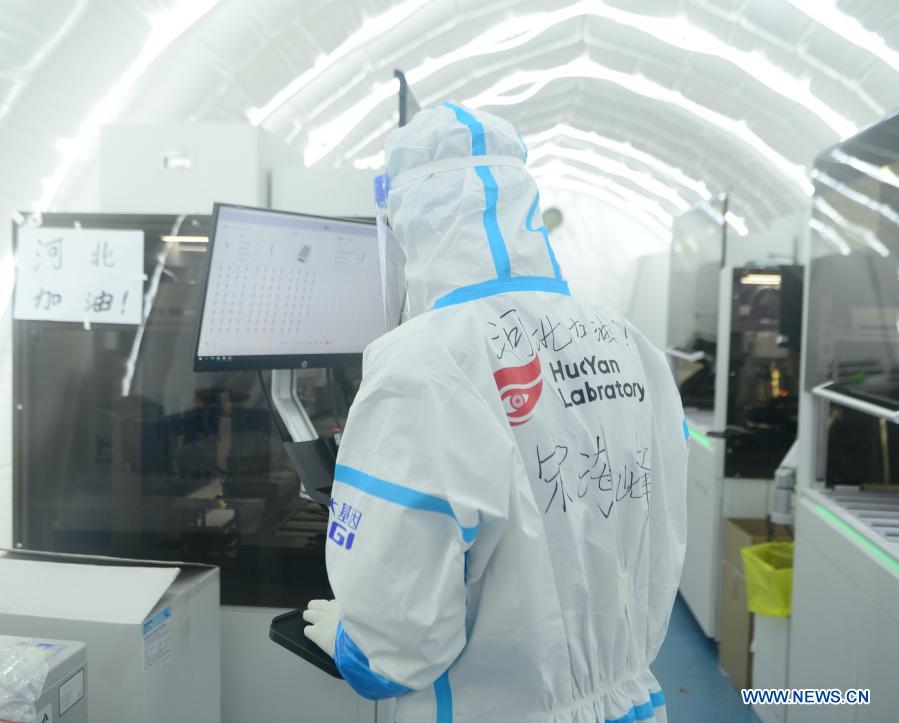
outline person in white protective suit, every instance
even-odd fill
[[[349,415],[338,456],[329,517],[327,569],[336,600],[309,603],[306,634],[333,657],[347,682],[366,699],[397,697],[397,723],[469,721],[563,723],[666,721],[664,695],[649,668],[663,641],[681,573],[686,535],[685,492],[688,433],[678,393],[664,356],[619,315],[572,298],[540,220],[538,191],[524,164],[527,148],[512,126],[491,114],[447,104],[418,113],[409,125],[394,132],[386,147],[386,218],[404,257],[409,320],[371,344],[365,352],[362,384]]]

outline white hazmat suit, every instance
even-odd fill
[[[527,152],[515,129],[493,115],[448,104],[422,112],[389,139],[386,168],[391,179],[417,178],[390,185],[386,208],[390,225],[405,255],[409,321],[371,344],[364,355],[363,380],[344,431],[332,495],[326,563],[337,606],[337,628],[333,655],[346,680],[362,695],[374,699],[397,696],[397,723],[468,721],[582,723],[666,720],[663,694],[649,668],[664,638],[681,571],[685,544],[685,490],[688,435],[678,394],[664,357],[620,316],[571,297],[541,223],[536,184],[522,166]]]

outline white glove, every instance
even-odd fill
[[[304,635],[311,640],[326,653],[333,658],[334,654],[339,618],[338,610],[334,600],[311,600],[303,614],[303,619],[312,625],[304,627]]]

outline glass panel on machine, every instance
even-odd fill
[[[899,409],[899,189],[899,116],[890,117],[818,157],[812,175],[815,185],[811,226],[811,256],[806,368],[806,387],[810,389],[826,383],[831,390],[886,408]],[[832,403],[828,427],[827,484],[848,484],[875,487],[899,482],[899,436],[896,425]]]
[[[725,475],[731,477],[770,478],[795,439],[798,419],[798,404],[802,293],[802,268],[797,266],[776,266],[756,268],[738,268],[733,270],[733,284],[727,418],[727,454],[725,458]]]
[[[209,217],[50,214],[43,217],[43,226],[142,230],[144,235],[144,311],[140,325],[92,324],[15,320],[15,541],[26,548],[209,563],[221,566],[224,603],[287,606],[327,588],[323,549],[327,510],[298,496],[299,484],[255,372],[193,373],[192,365],[196,341],[196,316],[207,247]],[[299,394],[321,436],[342,425],[362,375],[359,365],[302,371]]]
[[[714,374],[717,334],[719,277],[724,251],[726,198],[722,197],[701,205],[677,217],[673,224],[669,292],[668,347],[676,353],[680,353],[680,391],[685,406],[712,410],[714,402]],[[691,355],[697,361],[687,361],[682,357]]]

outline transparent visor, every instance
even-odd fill
[[[406,304],[405,255],[389,224],[387,212],[387,196],[389,189],[389,178],[385,172],[374,179],[374,191],[376,206],[376,214],[383,300],[388,331],[406,319]]]

